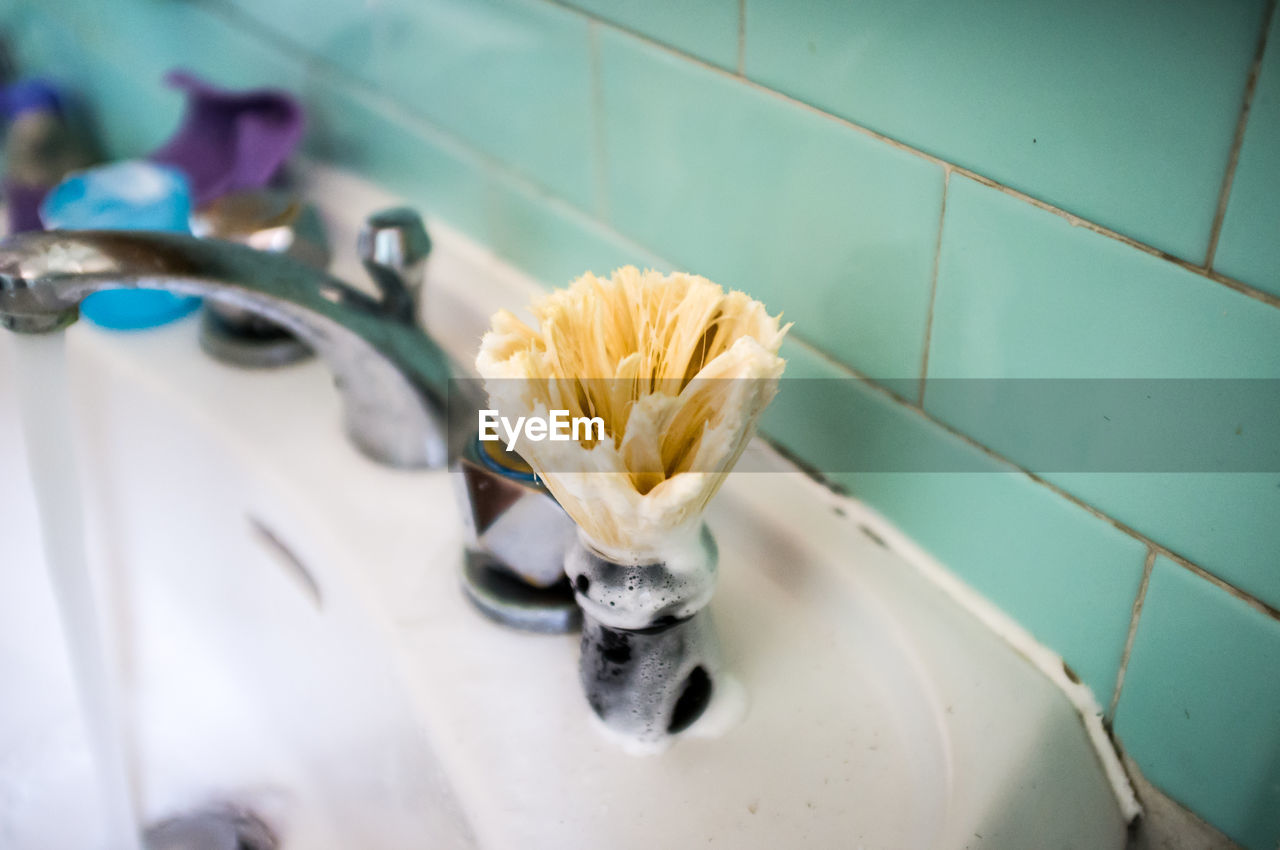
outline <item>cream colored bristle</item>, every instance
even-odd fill
[[[602,417],[605,440],[523,442],[517,448],[596,547],[616,560],[638,560],[662,551],[667,541],[696,531],[705,508],[751,437],[758,416],[774,395],[785,363],[777,354],[786,330],[760,303],[740,292],[728,291],[702,277],[678,273],[670,275],[624,267],[605,279],[586,273],[566,289],[549,293],[530,306],[538,327],[533,329],[505,310],[495,315],[476,360],[492,404],[503,416],[547,416],[551,410],[567,410],[570,416]]]

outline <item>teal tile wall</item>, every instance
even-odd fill
[[[855,496],[869,502],[974,587],[1021,621],[1038,639],[1056,648],[1080,679],[1106,698],[1114,687],[1147,552],[1145,545],[1076,505],[1062,499],[1007,463],[994,459],[884,392],[849,377],[848,371],[801,342],[786,343],[787,372],[776,402],[766,413],[763,427],[812,467],[826,471]]]
[[[371,64],[378,90],[454,133],[480,151],[491,154],[581,208],[590,210],[595,201],[595,149],[592,143],[590,62],[586,22],[579,16],[542,2],[472,0],[426,3],[404,0],[376,19],[385,33]]]
[[[364,0],[329,0],[319,3],[286,3],[236,2],[237,8],[289,45],[296,45],[447,131],[478,151],[494,157],[581,208],[590,210],[595,202],[595,150],[592,144],[590,52],[584,17],[539,0],[390,0],[376,4],[376,15]],[[295,21],[322,17],[326,21],[295,26]]]
[[[1203,276],[1145,253],[969,179],[955,175],[950,181],[947,214],[943,227],[929,370],[929,378],[1001,377],[1016,378],[1280,378],[1280,311],[1261,301],[1206,281]]]
[[[696,3],[685,0],[650,0],[640,3],[629,0],[565,0],[569,4],[625,28],[729,70],[737,68],[739,53],[740,0],[700,0]]]
[[[157,146],[176,128],[181,110],[182,97],[161,82],[166,70],[181,66],[231,87],[269,85],[298,90],[304,81],[304,63],[258,40],[244,38],[242,33],[222,17],[198,5],[150,0],[104,4],[62,0],[49,0],[43,4],[15,4],[10,16],[20,29],[8,40],[20,67],[37,69],[70,85],[75,93],[96,107],[91,116],[108,150],[138,154]]]
[[[306,143],[309,154],[362,174],[397,191],[403,197],[415,199],[430,198],[432,208],[456,226],[481,238],[486,231],[488,186],[493,179],[480,156],[436,133],[424,133],[420,122],[369,97],[366,90],[336,82],[332,75],[319,70],[311,72],[303,97],[308,109],[309,129]]]
[[[1117,730],[1132,756],[1142,764],[1148,776],[1178,799],[1199,812],[1234,839],[1254,850],[1274,850],[1280,835],[1280,623],[1162,557],[1155,563],[1115,720]]]
[[[490,169],[486,159],[406,113],[369,96],[368,90],[339,81],[328,70],[314,70],[304,91],[311,123],[308,153],[360,173],[424,207],[491,247],[495,252],[545,281],[567,282],[586,268],[614,268],[624,265],[668,269],[666,262],[515,173]]]
[[[476,238],[550,285],[624,263],[693,270],[753,292],[795,321],[788,378],[763,427],[784,448],[879,510],[1060,653],[1105,706],[1117,699],[1116,731],[1142,768],[1173,795],[1251,848],[1275,848],[1277,628],[1280,603],[1280,474],[1263,468],[1250,473],[1121,473],[1041,469],[1027,447],[1028,424],[944,391],[948,378],[1143,377],[1280,377],[1280,183],[1280,45],[1273,0],[1088,3],[782,2],[762,0],[635,4],[599,0],[119,0],[0,4],[0,23],[22,69],[61,78],[95,107],[95,124],[112,156],[141,155],[176,126],[181,102],[158,81],[165,69],[183,65],[227,86],[281,85],[299,92],[310,109],[309,153],[366,175]],[[1273,21],[1246,122],[1242,110],[1266,20]],[[1157,555],[1137,621],[1133,614],[1146,559]],[[1238,166],[1227,180],[1239,126]]]
[[[1280,149],[1280,48],[1280,15],[1273,15],[1267,43],[1274,46],[1265,53],[1253,100],[1214,262],[1217,271],[1249,283],[1274,295],[1280,296],[1280,170],[1276,162],[1276,151]]]
[[[1069,4],[1050,0],[962,0],[958,2],[867,0],[837,3],[747,0],[745,68],[746,76],[1181,257],[1203,260],[1264,10],[1264,1],[1220,3],[1184,0],[1156,5],[1146,0],[1094,0]]]
[[[943,183],[942,167],[884,145],[861,133],[624,34],[609,32],[601,36],[602,121],[608,172],[609,213],[612,224],[685,268],[748,290],[797,323],[797,333],[866,373],[883,378],[919,376]]]
[[[943,228],[928,371],[929,379],[986,378],[1280,378],[1280,309],[1222,286],[1210,284],[1201,276],[966,178],[952,176]],[[1161,542],[1280,609],[1280,525],[1266,520],[1280,515],[1280,470],[1269,474],[1146,473],[1141,474],[1044,471],[1043,475],[1151,538]],[[925,410],[1018,462],[1033,466],[1036,410],[1010,412],[983,405],[980,396],[961,390],[924,395]],[[1104,428],[1107,408],[1100,408],[1094,421]],[[1234,421],[1221,439],[1233,439]]]

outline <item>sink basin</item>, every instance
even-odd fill
[[[80,418],[92,561],[109,586],[103,605],[114,617],[143,812],[147,822],[212,805],[233,804],[258,812],[295,848],[415,848],[427,834],[436,847],[474,847],[474,840],[440,762],[357,591],[347,590],[315,511],[294,507],[295,493],[277,487],[266,471],[184,405],[118,359],[97,357],[87,339],[74,340]],[[53,601],[46,586],[31,501],[16,485],[26,485],[7,380],[0,380],[5,471],[0,498],[6,564],[0,597],[0,847],[20,849],[93,848],[100,828],[91,804],[96,795]]]
[[[242,372],[199,354],[194,321],[141,334],[113,335],[82,324],[69,330],[93,561],[112,580],[107,604],[117,623],[139,787],[148,820],[224,800],[252,808],[274,827],[286,848],[609,847],[1121,848],[1127,815],[1075,707],[1049,679],[938,585],[908,542],[862,505],[826,491],[757,443],[707,516],[720,547],[720,583],[712,607],[730,668],[748,695],[748,714],[722,736],[691,734],[659,757],[628,757],[597,729],[577,681],[577,638],[516,633],[481,617],[457,588],[463,533],[447,472],[395,472],[367,462],[342,437],[337,398],[322,367],[314,362],[272,372]],[[63,816],[94,795],[22,475],[0,479],[0,533],[14,567],[0,571],[0,694],[0,749],[0,847],[56,849],[92,847],[93,819]],[[438,224],[428,300],[441,343],[465,357],[491,308],[523,304],[531,283]],[[391,201],[351,179],[315,168],[312,181],[323,207],[358,212]],[[0,469],[22,469],[5,357],[8,340],[0,335]],[[337,218],[333,243],[342,246],[356,222]]]

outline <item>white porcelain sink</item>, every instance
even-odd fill
[[[92,531],[91,556],[111,587],[106,603],[116,618],[144,811],[149,821],[211,804],[232,802],[259,811],[297,848],[416,847],[430,834],[432,847],[473,847],[471,834],[410,698],[346,574],[326,542],[322,515],[296,503],[297,489],[276,486],[271,473],[180,398],[163,391],[156,380],[95,346],[117,342],[89,332],[75,342],[80,409]],[[0,392],[7,472],[0,500],[5,548],[0,597],[0,847],[27,850],[94,848],[99,829],[91,802],[95,796],[53,604],[45,582],[30,499],[13,485],[26,482],[12,417],[12,396]]]
[[[657,847],[1120,848],[1126,835],[1122,807],[1074,706],[1040,671],[939,588],[908,542],[863,507],[826,491],[757,446],[751,473],[734,474],[708,517],[721,549],[721,581],[712,607],[730,666],[747,690],[750,710],[742,722],[720,738],[690,737],[658,757],[628,757],[597,731],[577,682],[577,638],[526,635],[490,623],[468,606],[457,586],[462,534],[448,473],[404,473],[379,468],[356,453],[341,435],[337,401],[324,368],[315,362],[270,373],[246,373],[213,363],[197,351],[195,324],[190,321],[143,334],[109,334],[81,324],[70,332],[94,562],[115,580],[109,600],[119,622],[143,806],[151,819],[216,800],[253,807],[278,830],[285,848],[652,848]],[[93,847],[93,793],[51,600],[45,586],[13,415],[5,337],[0,338],[0,702],[0,847],[37,850]],[[432,325],[445,345],[464,352],[492,306],[521,304],[529,283],[438,227],[431,282]],[[359,213],[383,200],[347,179],[320,171],[314,179],[323,199]],[[343,219],[334,236],[339,248],[355,222]]]

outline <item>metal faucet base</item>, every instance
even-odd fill
[[[462,574],[462,587],[467,598],[484,615],[501,624],[525,631],[548,634],[559,634],[577,631],[581,627],[582,616],[567,577],[548,587],[540,588],[526,582],[491,556],[469,548],[465,553]]]
[[[206,306],[202,313],[199,341],[202,350],[214,359],[237,367],[254,369],[280,367],[302,361],[314,356],[314,352],[303,342],[288,332],[273,325],[266,331],[249,330],[230,324],[221,316]]]
[[[233,808],[224,808],[199,812],[167,819],[148,828],[144,836],[145,850],[275,850],[280,844],[269,828],[252,813]]]
[[[396,468],[442,467],[452,455],[445,411],[452,369],[449,359],[413,320],[415,303],[405,282],[421,267],[406,250],[372,253],[365,261],[384,297],[376,298],[293,259],[222,240],[204,240],[183,234],[134,231],[56,231],[10,235],[0,243],[0,325],[22,333],[48,333],[76,319],[80,302],[94,292],[112,289],[155,289],[212,299],[280,326],[304,340],[330,367],[343,404],[343,426],[357,448],[370,458]],[[373,216],[371,231],[383,236],[381,243],[394,244],[399,236],[414,244],[427,240],[419,219],[406,209]]]

